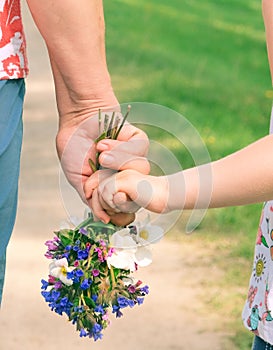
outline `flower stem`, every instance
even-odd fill
[[[113,268],[114,267],[110,266],[110,274],[111,278],[112,290],[116,287],[116,281]]]

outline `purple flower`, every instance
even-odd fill
[[[79,231],[80,233],[84,235],[88,235],[88,231],[84,228],[80,228]]]
[[[62,282],[61,281],[57,281],[54,286],[55,289],[58,290],[56,289],[61,289],[62,287]]]
[[[95,277],[99,276],[100,272],[98,269],[94,269],[93,271],[92,269],[92,275]]]
[[[45,244],[48,248],[50,250],[54,250],[58,249],[58,245],[55,243],[57,243],[55,239],[55,241],[49,240],[48,239],[45,243]]]

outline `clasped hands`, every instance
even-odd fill
[[[117,140],[108,139],[104,139],[95,144],[94,140],[98,137],[98,118],[94,116],[77,125],[66,127],[62,127],[57,134],[56,142],[58,155],[65,174],[69,182],[77,191],[82,199],[91,209],[97,218],[106,223],[110,221],[119,226],[125,226],[134,220],[134,212],[139,208],[137,204],[127,197],[125,193],[119,192],[115,194],[113,201],[117,204],[122,203],[123,212],[112,208],[98,196],[97,188],[100,183],[117,171],[132,169],[144,174],[148,174],[150,170],[150,166],[146,157],[149,145],[149,141],[147,136],[143,131],[128,123],[123,126]],[[95,159],[96,152],[100,152],[99,161],[101,168],[94,173],[91,169],[88,160]]]

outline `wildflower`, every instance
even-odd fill
[[[56,240],[58,241],[54,240],[47,240],[45,243],[45,244],[48,248],[49,251],[50,249],[50,251],[58,249],[58,242],[60,241]]]
[[[129,269],[131,271],[136,271],[136,264],[140,266],[148,266],[152,261],[152,254],[150,249],[147,245],[149,241],[145,241],[131,234],[130,228],[125,228],[113,234],[110,238],[110,245],[116,249],[107,259],[107,263],[117,268],[125,269]]]
[[[72,271],[74,269],[70,267],[68,267],[68,262],[66,258],[63,258],[58,260],[57,259],[52,262],[49,266],[50,274],[52,276],[60,279],[60,281],[67,285],[72,285],[73,283],[73,281],[72,280],[67,278],[67,273]]]
[[[146,284],[145,286],[141,288],[141,291],[145,294],[149,294],[149,288]]]
[[[80,233],[84,235],[88,235],[88,231],[84,228],[80,228],[79,231]]]
[[[129,293],[133,293],[132,294],[136,292],[136,287],[132,285],[131,284],[128,288]]]
[[[84,260],[88,258],[88,251],[86,250],[78,250],[77,254],[78,260]]]
[[[80,337],[86,337],[88,334],[83,327],[82,329],[81,327],[80,332]]]
[[[92,275],[95,277],[99,276],[100,275],[100,271],[97,269],[93,269],[92,271]]]
[[[84,279],[84,281],[82,282],[80,286],[82,290],[85,290],[89,288],[92,282],[90,279]]]
[[[49,283],[43,279],[41,281],[42,285],[41,289],[44,290],[46,290],[49,285]]]
[[[91,218],[84,221],[84,226],[73,229],[66,229],[56,232],[57,236],[47,243],[48,250],[47,255],[52,261],[49,267],[49,273],[48,280],[42,280],[41,293],[51,310],[60,315],[66,314],[71,322],[79,332],[80,337],[89,337],[95,340],[101,339],[103,330],[110,324],[108,312],[110,308],[117,318],[123,316],[123,309],[143,304],[144,297],[149,291],[147,286],[141,288],[142,282],[134,280],[130,272],[136,270],[138,263],[144,265],[151,261],[151,256],[147,241],[144,240],[144,233],[139,233],[137,229],[126,228],[114,231],[115,227],[111,224],[104,224],[100,222],[94,222]]]
[[[161,240],[164,234],[164,230],[160,227],[156,225],[151,225],[149,222],[149,218],[145,219],[142,223],[138,222],[135,223],[135,227],[137,232],[137,238],[139,242],[145,245],[158,242]]]

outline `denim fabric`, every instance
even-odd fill
[[[1,303],[5,272],[6,257],[6,248],[10,238],[13,229],[16,213],[17,204],[18,184],[22,138],[23,129],[22,124],[22,112],[25,89],[24,79],[17,79],[15,80],[0,80],[0,303]]]
[[[271,345],[260,338],[256,336],[254,339],[252,350],[273,350],[273,345]]]

